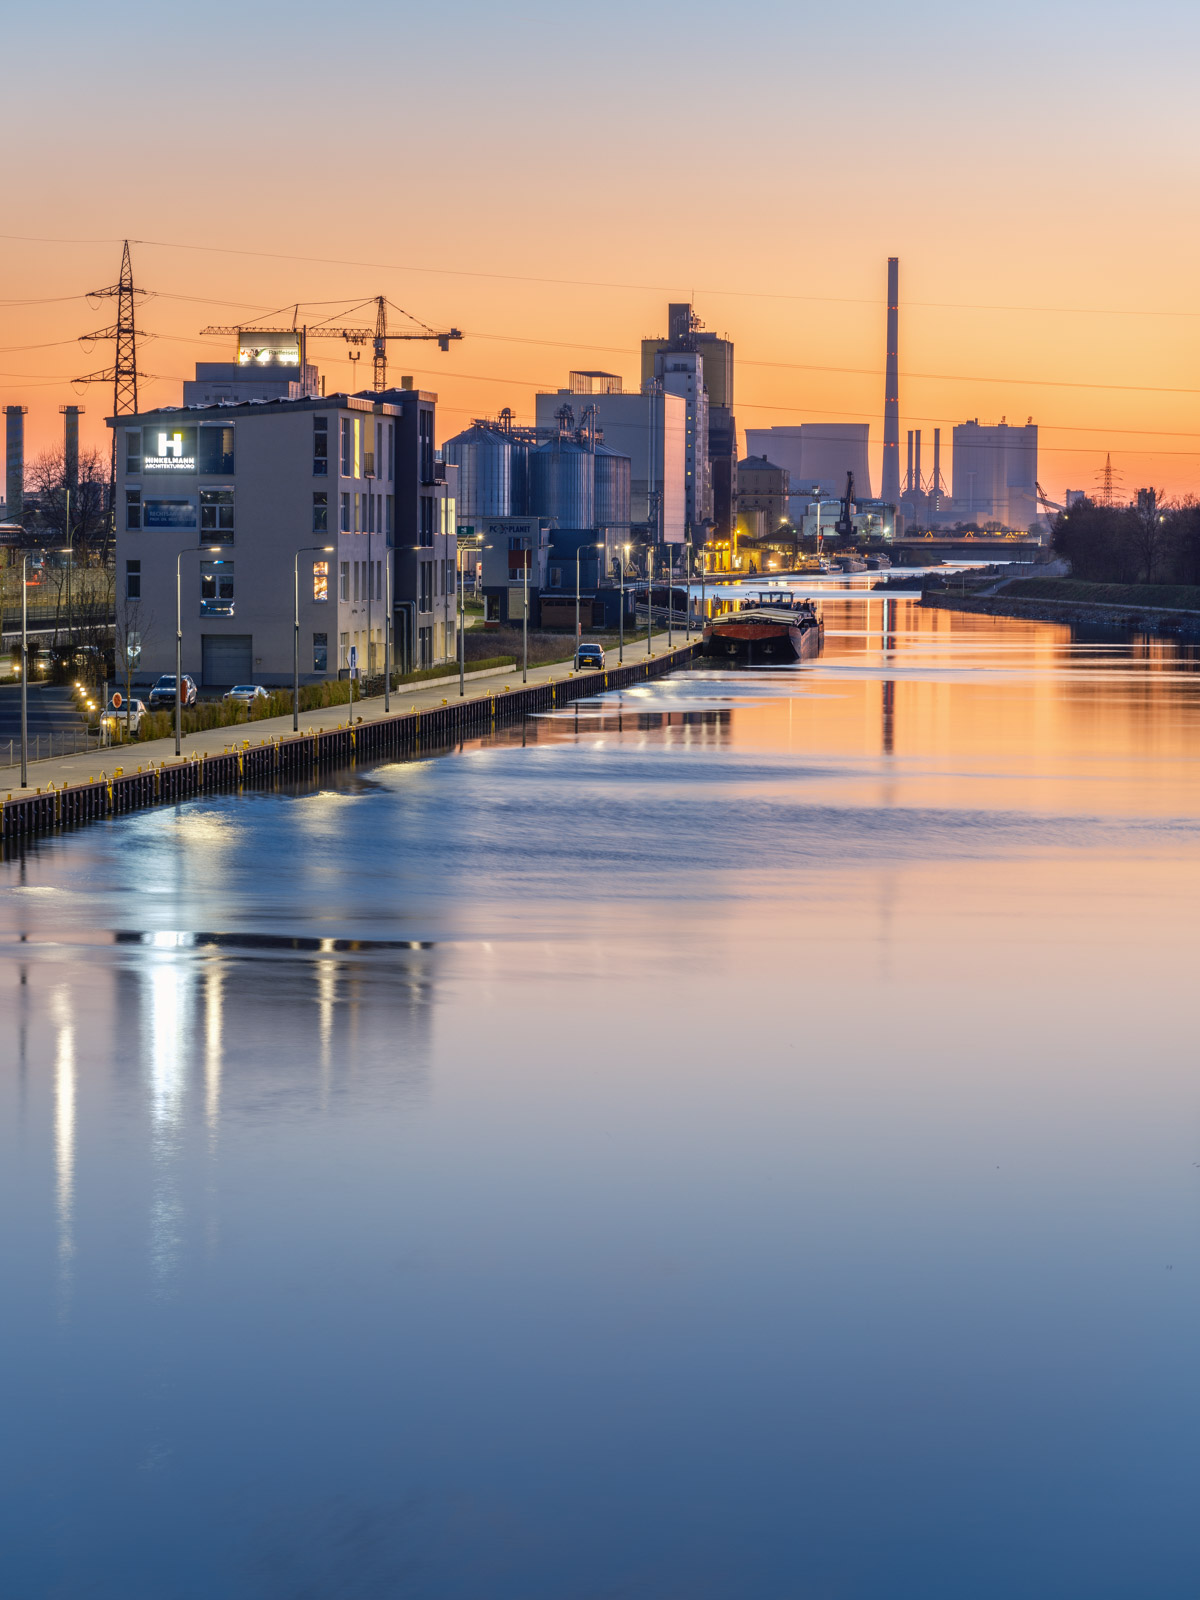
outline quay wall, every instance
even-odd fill
[[[247,740],[239,750],[167,762],[129,775],[118,768],[113,776],[0,801],[0,841],[9,841],[161,805],[170,805],[211,793],[312,777],[358,762],[410,758],[519,722],[530,715],[655,678],[677,669],[701,652],[699,642],[632,664],[466,699],[435,707],[322,731],[278,736],[254,746]]]
[[[1084,601],[1027,599],[1004,595],[976,596],[925,590],[921,603],[928,607],[1024,620],[1036,620],[1070,625],[1082,623],[1124,628],[1140,632],[1186,638],[1200,638],[1200,612],[1177,609]]]

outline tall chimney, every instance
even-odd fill
[[[918,428],[915,432],[914,467],[914,489],[916,493],[920,493],[922,489],[921,446],[921,432]]]
[[[912,493],[914,486],[913,474],[914,466],[914,435],[912,430],[908,430],[907,439],[907,467],[905,483],[905,493]]]
[[[75,405],[63,405],[59,409],[64,418],[64,478],[66,487],[74,494],[78,486],[79,436],[79,417],[84,411],[83,407]]]
[[[888,258],[887,319],[887,349],[882,478],[882,498],[885,502],[898,503],[900,497],[899,452],[898,369],[898,258]]]
[[[935,496],[940,496],[942,487],[940,473],[940,428],[935,428],[934,435],[933,478],[932,491]]]
[[[27,408],[20,406],[6,406],[6,518],[11,523],[18,523],[24,518],[24,417],[27,413]]]

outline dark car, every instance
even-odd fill
[[[176,680],[174,674],[160,676],[149,692],[148,702],[150,710],[163,709],[175,706]],[[184,706],[189,706],[195,703],[197,698],[197,686],[191,677],[184,674],[181,680],[181,701]]]
[[[590,642],[580,642],[577,647],[575,655],[575,670],[603,669],[605,662],[605,654],[603,649],[599,644]]]

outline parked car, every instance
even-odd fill
[[[175,675],[161,675],[149,692],[149,706],[151,710],[164,709],[174,706],[176,690]],[[197,686],[191,677],[184,674],[181,681],[181,701],[184,706],[191,706],[197,701]]]
[[[222,698],[227,701],[238,701],[248,706],[257,700],[269,698],[267,690],[260,685],[239,685],[231,688]]]
[[[119,705],[110,700],[101,717],[101,725],[111,733],[119,729],[123,732],[128,725],[129,732],[139,733],[141,720],[147,715],[147,707],[141,699],[133,698],[126,702],[125,697],[121,695]]]
[[[605,654],[603,649],[599,644],[585,641],[578,644],[575,656],[575,670],[594,669],[603,669],[605,662]]]

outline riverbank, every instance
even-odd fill
[[[989,594],[958,593],[927,588],[921,597],[923,606],[994,616],[1072,624],[1093,624],[1181,638],[1200,638],[1200,587],[1168,585],[1116,585],[1083,583],[1072,579],[1013,579]]]
[[[665,674],[693,658],[701,649],[698,641],[668,649],[665,633],[652,639],[652,653],[639,655],[627,645],[627,663],[596,672],[563,674],[562,663],[530,670],[526,684],[513,672],[488,673],[489,687],[480,695],[445,695],[453,681],[393,693],[393,700],[409,709],[387,713],[382,696],[301,714],[302,731],[293,732],[291,715],[188,735],[177,758],[172,738],[39,762],[30,772],[30,786],[24,793],[14,785],[0,802],[0,842],[218,791],[309,778],[363,760],[398,759],[449,747],[462,738],[479,736],[529,715]],[[253,729],[254,737],[228,742],[244,726]]]

